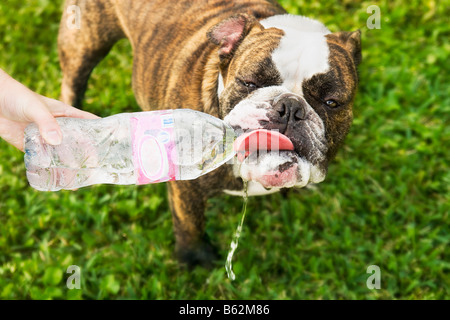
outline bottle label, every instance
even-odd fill
[[[177,153],[175,142],[174,120],[172,110],[133,113],[130,118],[130,122],[133,150],[133,160],[137,173],[137,184],[140,185],[175,180],[178,178]]]

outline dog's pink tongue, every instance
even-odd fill
[[[238,160],[242,162],[250,153],[259,150],[294,150],[293,144],[289,138],[282,134],[277,131],[271,131],[263,129],[259,129],[244,134],[238,137],[234,143],[234,149],[238,155]]]

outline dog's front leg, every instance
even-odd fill
[[[191,267],[197,265],[201,265],[205,267],[211,267],[214,261],[217,257],[215,250],[209,241],[205,233],[205,216],[206,196],[202,194],[201,189],[196,181],[178,181],[169,183],[169,199],[176,240],[176,253],[179,260]]]

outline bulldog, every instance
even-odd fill
[[[324,181],[328,166],[348,132],[352,121],[352,107],[358,83],[357,65],[361,62],[360,31],[331,33],[321,22],[301,16],[289,15],[275,0],[141,0],[129,1],[107,0],[67,0],[62,18],[58,40],[60,62],[63,73],[61,99],[66,103],[80,107],[90,74],[95,66],[104,58],[119,39],[128,38],[133,50],[133,90],[138,103],[143,110],[187,108],[201,111],[222,119],[238,132],[260,129],[274,130],[289,138],[294,146],[293,150],[251,154],[241,162],[225,165],[195,180],[168,183],[169,199],[176,240],[176,252],[180,260],[192,266],[197,264],[211,265],[216,253],[205,233],[205,206],[208,198],[223,192],[235,195],[243,195],[243,180],[248,180],[248,195],[264,195],[284,188],[299,187]],[[80,28],[69,28],[67,21],[73,19],[71,9],[74,4],[79,8]]]

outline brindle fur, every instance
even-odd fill
[[[283,81],[271,65],[270,52],[277,47],[283,32],[277,29],[264,30],[257,20],[286,12],[273,0],[139,0],[131,1],[109,0],[67,0],[62,18],[59,37],[59,52],[63,76],[61,98],[64,102],[80,107],[90,74],[95,66],[106,56],[114,44],[121,38],[128,38],[133,48],[133,89],[138,103],[143,110],[186,108],[198,110],[223,118],[235,104],[250,94],[234,83],[237,71],[242,76],[257,75],[265,85],[278,85]],[[214,251],[205,236],[205,220],[204,215],[206,200],[224,189],[233,190],[242,189],[242,180],[234,178],[229,166],[223,166],[213,172],[193,181],[169,182],[169,199],[172,212],[178,257],[190,265],[210,265],[214,258]],[[247,14],[250,18],[246,26],[245,36],[239,43],[234,55],[219,57],[217,44],[206,36],[213,26],[238,13]],[[69,17],[66,8],[75,4],[81,8],[81,29],[68,29],[65,24]],[[347,108],[331,116],[330,126],[343,126],[346,132],[351,116],[351,100]],[[351,59],[345,47],[345,39],[330,36],[330,40],[336,43],[336,48],[330,47],[339,55],[344,55],[347,60]],[[356,81],[349,75],[342,81],[351,91],[342,93],[348,99],[353,99]],[[222,74],[227,88],[219,101],[217,92],[219,69]],[[308,94],[314,94],[314,77],[304,86],[311,87]],[[333,143],[337,146],[345,135],[338,134]],[[337,81],[334,73],[342,70],[330,70],[330,79]],[[339,60],[338,67],[344,63]],[[238,71],[236,65],[242,66]],[[340,52],[343,47],[345,52]]]

